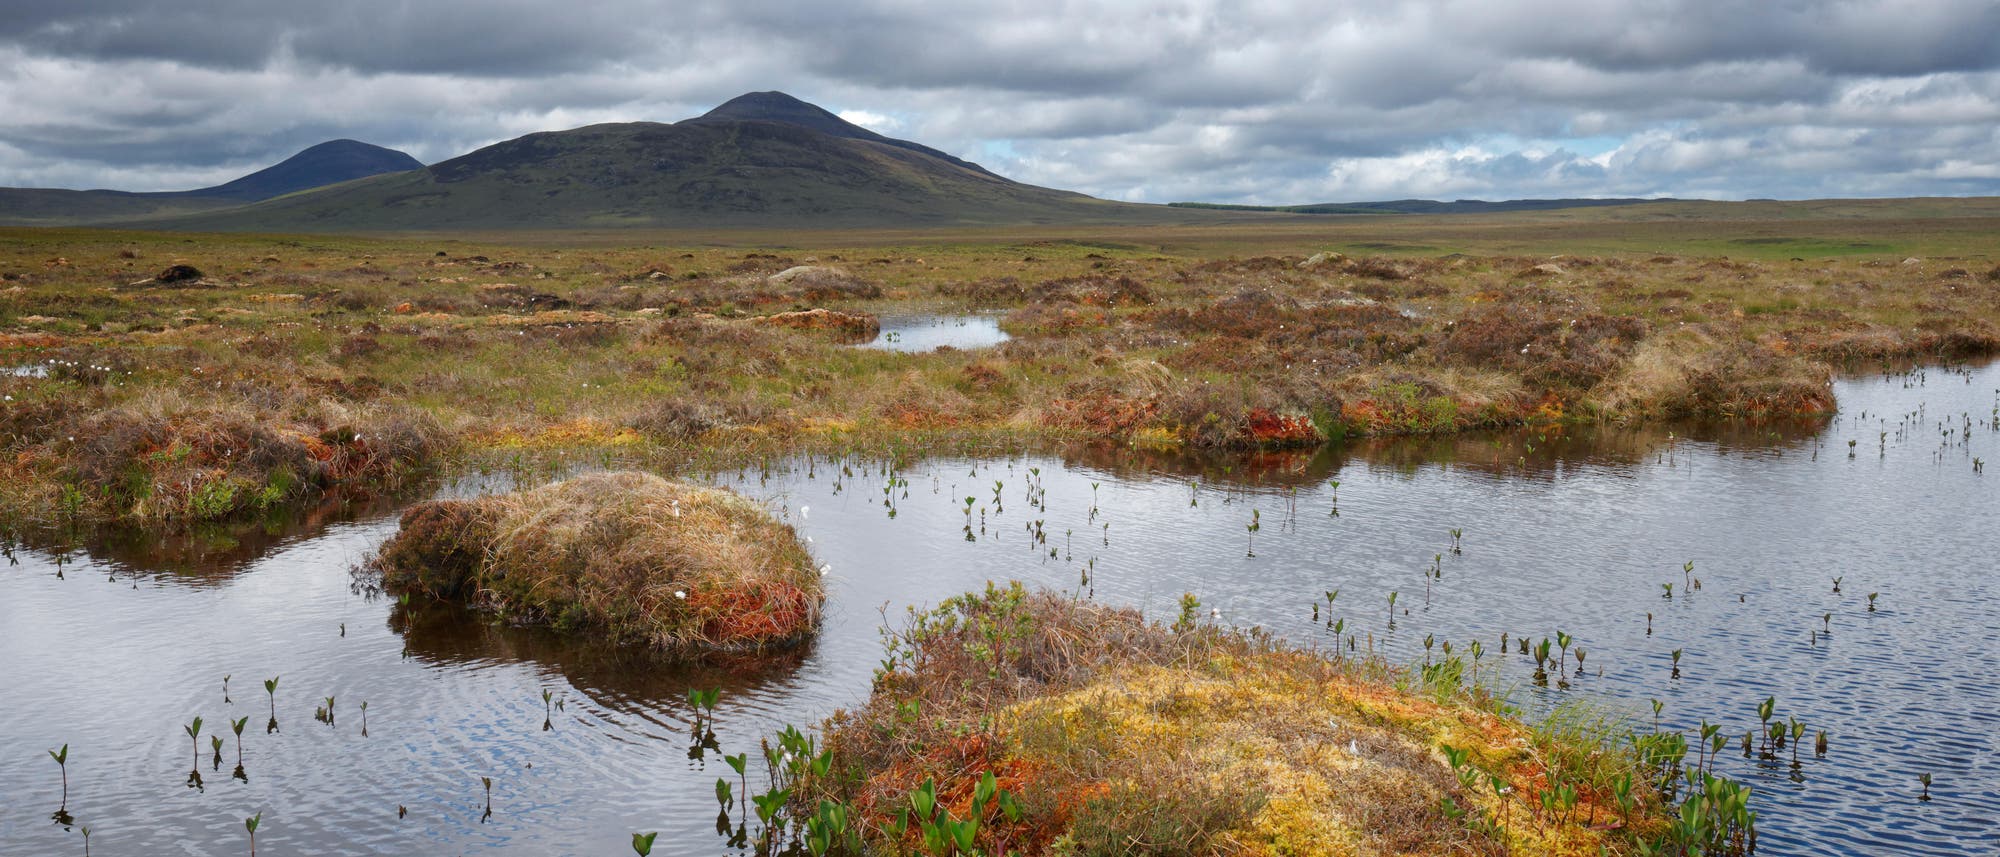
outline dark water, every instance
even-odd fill
[[[990,314],[946,315],[907,315],[885,314],[880,316],[881,333],[864,347],[907,352],[926,352],[943,345],[961,349],[985,348],[1006,341],[1009,337],[999,326],[999,316]]]
[[[1074,591],[1088,566],[1092,597],[1168,615],[1182,591],[1195,592],[1224,621],[1330,645],[1330,617],[1398,661],[1421,660],[1424,636],[1487,647],[1481,670],[1533,717],[1574,699],[1648,723],[1657,697],[1669,729],[1711,719],[1737,735],[1754,726],[1760,700],[1832,736],[1827,758],[1759,763],[1725,751],[1723,769],[1755,787],[1763,853],[1992,854],[2000,851],[2000,695],[1989,672],[2000,634],[1993,566],[2000,533],[2000,488],[1972,462],[2000,454],[2000,366],[1842,381],[1840,418],[1803,424],[1501,435],[1352,445],[1340,451],[1211,459],[1102,450],[994,461],[805,462],[717,478],[787,514],[834,572],[824,637],[789,658],[686,668],[526,630],[493,627],[450,607],[403,608],[354,588],[347,570],[395,528],[386,508],[337,506],[280,535],[109,545],[62,558],[24,549],[0,581],[0,854],[81,853],[80,835],[50,821],[61,791],[56,765],[41,751],[71,744],[69,808],[99,854],[212,854],[248,849],[241,820],[261,810],[260,854],[627,854],[630,832],[662,830],[660,854],[715,853],[713,781],[728,771],[714,751],[692,760],[688,687],[723,687],[716,734],[723,752],[745,752],[782,723],[806,724],[865,697],[882,616],[1008,577]],[[1497,654],[1499,635],[1552,637],[1562,629],[1589,651],[1588,672],[1565,690],[1532,687],[1528,657]],[[206,736],[245,715],[245,783],[233,780],[234,740],[213,771]],[[202,715],[201,791],[186,786],[193,753],[181,724]],[[276,675],[279,733],[266,735],[264,679]],[[336,726],[314,722],[313,708],[335,695]],[[543,689],[565,703],[544,731]],[[1701,591],[1685,592],[1682,563],[1693,560]],[[493,777],[493,816],[487,820],[480,776]],[[1933,801],[1918,802],[1918,774],[1929,772]],[[1399,592],[1395,631],[1388,630],[1388,592]],[[1680,679],[1672,679],[1669,651],[1684,649]],[[975,497],[969,542],[964,497]]]

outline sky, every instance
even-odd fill
[[[1716,199],[2000,195],[2000,3],[1993,0],[1668,0],[1189,2],[869,0],[604,0],[7,0],[0,4],[0,185],[169,191],[221,183],[327,139],[352,138],[403,150],[429,164],[525,133],[617,121],[680,121],[746,91],[782,90],[874,130],[948,151],[1018,180],[1121,200],[1277,204],[1410,198],[1671,197]]]

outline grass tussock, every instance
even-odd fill
[[[870,822],[868,853],[919,853],[920,843],[891,833],[908,791],[929,780],[952,818],[967,818],[979,780],[986,774],[1021,800],[1020,818],[983,818],[979,844],[988,853],[1055,855],[1599,854],[1631,852],[1630,838],[1609,810],[1609,780],[1582,784],[1580,805],[1559,815],[1539,813],[1532,795],[1558,771],[1574,772],[1576,757],[1597,760],[1605,777],[1631,769],[1629,758],[1594,745],[1584,749],[1555,731],[1541,734],[1494,712],[1490,697],[1449,677],[1427,676],[1418,693],[1396,688],[1397,672],[1374,661],[1335,658],[1195,622],[1191,603],[1173,628],[1147,622],[1138,614],[1024,589],[1018,583],[949,599],[889,636],[889,656],[866,705],[827,722],[832,774],[814,783],[818,796],[843,801]],[[1636,829],[1659,826],[1654,808],[1631,818]],[[1466,753],[1461,767],[1451,765],[1446,748]],[[1509,786],[1496,792],[1487,774]]]
[[[8,415],[8,433],[30,452],[22,458],[57,486],[54,509],[35,509],[31,518],[51,513],[67,519],[113,519],[150,525],[180,526],[297,504],[338,486],[392,489],[428,474],[446,450],[448,440],[434,418],[405,407],[318,400],[305,407],[262,406],[253,398],[225,402],[161,389],[92,412],[36,402]]]
[[[594,632],[672,652],[760,650],[800,643],[816,629],[824,595],[820,576],[795,533],[755,503],[729,491],[680,483],[640,472],[602,472],[505,495],[421,503],[404,513],[399,533],[383,546],[376,561],[386,589],[473,602],[514,620]]]

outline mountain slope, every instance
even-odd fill
[[[875,226],[1103,221],[1142,218],[1186,220],[1194,216],[1158,207],[1116,203],[1015,182],[920,144],[883,137],[781,93],[753,93],[733,100],[705,115],[673,124],[645,123],[606,124],[519,137],[413,172],[371,178],[236,209],[153,223],[168,228],[235,230],[380,230],[738,226],[756,227]]]
[[[183,192],[177,195],[255,202],[296,192],[378,175],[421,169],[424,165],[406,153],[353,140],[339,139],[314,145],[275,165],[218,186]]]
[[[164,218],[234,206],[240,204],[229,199],[196,197],[177,194],[151,194],[104,190],[82,191],[63,189],[19,188],[0,188],[0,226],[58,226],[106,223],[145,218]]]
[[[0,188],[0,225],[67,225],[168,217],[235,206],[361,178],[423,168],[421,163],[403,152],[345,139],[316,144],[277,164],[220,185],[188,191],[142,192],[24,188]]]
[[[758,121],[781,122],[807,128],[837,137],[882,143],[928,155],[982,173],[988,172],[984,167],[917,143],[890,138],[853,124],[822,108],[777,91],[747,93],[722,104],[702,116],[679,124]]]

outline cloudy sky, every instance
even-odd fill
[[[635,0],[5,0],[0,5],[0,185],[155,190],[218,184],[328,138],[349,137],[405,150],[429,164],[522,133],[612,121],[679,121],[749,90],[781,89],[881,132],[941,148],[1023,181],[1134,201],[1320,202],[1414,197],[1491,199],[1553,196],[1822,197],[2000,194],[2000,4],[1990,0],[1639,0],[1274,2],[1059,0],[964,3],[935,0],[686,0],[670,3]]]

